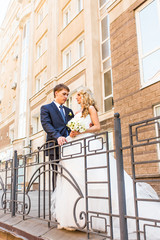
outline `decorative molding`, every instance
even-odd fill
[[[19,24],[19,28],[23,28],[23,24],[24,25],[26,20],[29,16],[31,14],[32,8],[32,4],[30,4],[32,3],[28,4],[21,10],[19,14],[20,14],[19,19],[20,17]]]

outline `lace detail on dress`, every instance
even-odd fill
[[[90,126],[91,120],[91,118],[89,114],[85,117],[86,118],[82,117],[82,113],[80,112],[76,114],[74,118],[79,118],[83,119],[84,124],[85,124],[87,130]]]

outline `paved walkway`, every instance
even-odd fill
[[[48,226],[48,222],[38,219],[30,217],[29,217],[25,220],[24,221],[22,215],[15,214],[17,215],[15,217],[11,217],[11,213],[10,212],[4,213],[4,209],[3,211],[1,207],[0,212],[0,240],[22,239],[35,240],[43,240],[41,239],[48,240],[87,240],[87,234],[83,232],[77,231],[72,232],[64,230],[58,230],[56,225],[52,223],[50,229]],[[31,201],[31,207],[30,216],[37,216],[38,207],[37,206],[37,193],[38,192],[34,191],[29,192],[29,193]],[[105,239],[103,238],[95,235],[90,237],[91,240],[98,239]],[[23,196],[23,195],[19,194],[18,200],[22,200]],[[48,193],[46,191],[46,203],[48,198]],[[0,200],[2,196],[2,190],[0,190]],[[16,234],[16,239],[12,236]],[[7,233],[9,233],[13,234],[11,235]],[[20,238],[17,237],[20,236]]]
[[[34,219],[32,218],[25,220],[22,219],[22,216],[11,217],[11,214],[9,213],[4,214],[4,211],[0,210],[0,240],[17,239],[39,240],[43,240],[41,239],[48,240],[87,240],[87,234],[79,231],[69,232],[71,231],[61,230],[57,230],[56,225],[52,225],[49,229],[48,227],[48,223],[44,221],[42,221],[38,219]],[[9,238],[5,232],[5,231],[8,232],[13,233],[11,234],[16,235],[15,239],[13,236]],[[103,238],[96,236],[91,236],[90,240],[91,239],[93,240],[98,239],[103,239]]]

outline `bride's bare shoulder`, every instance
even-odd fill
[[[97,111],[96,110],[94,106],[90,105],[89,108],[89,112],[91,111],[95,111],[93,110]]]

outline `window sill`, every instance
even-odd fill
[[[100,122],[101,122],[107,119],[115,117],[114,116],[114,108],[106,112],[99,115],[99,118]]]
[[[47,51],[47,49],[38,57],[37,58],[35,61],[36,63]]]
[[[141,85],[140,90],[144,90],[143,89],[152,85],[156,83],[160,82],[160,78],[159,80],[157,80],[143,84]]]
[[[48,14],[49,13],[47,13],[39,24],[38,23],[36,29],[38,29],[42,23],[43,23],[46,18]]]
[[[30,135],[30,140],[32,140],[41,136],[42,134],[43,136],[43,130],[39,130],[39,131]]]
[[[67,69],[62,71],[58,76],[56,80],[58,81],[59,79],[60,78],[69,72],[75,67],[85,60],[86,58],[85,54],[83,57],[79,59],[75,62],[68,68]]]
[[[109,12],[112,8],[116,7],[114,6],[116,5],[121,1],[123,0],[110,0],[110,2],[107,2],[105,3],[100,7],[99,8],[100,11],[104,8],[110,9],[108,10]]]
[[[77,17],[84,9],[83,9],[79,12],[77,12],[79,13],[75,15],[66,26],[63,26],[62,30],[59,32],[58,37],[70,24],[74,21],[75,17],[76,19]]]

